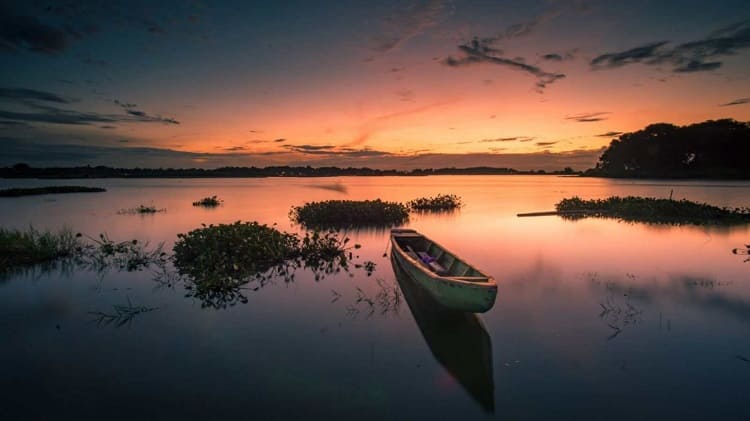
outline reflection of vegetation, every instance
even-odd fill
[[[31,265],[51,262],[66,257],[73,256],[81,246],[77,236],[66,228],[56,233],[49,231],[40,231],[31,227],[24,231],[0,228],[0,267],[3,272],[6,268]]]
[[[750,178],[750,168],[747,164],[747,157],[750,153],[750,123],[740,122],[729,119],[707,121],[682,127],[664,123],[650,125],[644,129],[633,133],[627,133],[612,141],[608,148],[602,154],[595,168],[587,171],[587,175],[611,177],[671,177],[730,178]]]
[[[348,269],[348,262],[352,257],[347,246],[349,239],[339,237],[333,232],[309,232],[302,238],[256,222],[238,222],[231,224],[210,225],[179,235],[174,247],[174,265],[187,282],[186,288],[191,291],[189,295],[199,298],[204,306],[222,308],[240,302],[244,303],[248,300],[241,292],[251,281],[256,283],[252,289],[257,290],[270,280],[280,278],[289,282],[294,279],[294,271],[300,267],[312,270],[317,281],[326,275]]]
[[[113,305],[114,313],[96,312],[88,312],[94,317],[93,321],[100,325],[108,325],[113,324],[117,327],[121,327],[132,322],[133,318],[141,314],[154,311],[158,309],[154,307],[133,306],[129,298],[127,298],[127,305]]]
[[[421,197],[407,202],[406,205],[410,210],[418,212],[437,212],[452,211],[458,209],[463,205],[460,196],[452,194],[439,194],[433,197]]]
[[[750,255],[750,245],[746,245],[745,249],[740,248],[736,248],[732,250],[733,254],[742,255]],[[743,261],[746,262],[750,262],[750,256]]]
[[[76,257],[84,266],[101,273],[111,268],[128,271],[136,271],[141,270],[151,265],[165,265],[169,258],[163,250],[163,242],[152,249],[149,248],[149,243],[136,240],[117,242],[113,241],[105,234],[100,234],[99,239],[89,238],[94,243],[81,246]]]
[[[117,214],[154,214],[160,212],[166,212],[166,209],[163,208],[159,209],[152,205],[148,206],[140,205],[134,208],[125,209],[121,209]]]
[[[216,195],[210,197],[206,197],[198,201],[192,203],[193,206],[211,207],[215,207],[220,206],[223,202],[223,200],[218,199]]]
[[[670,224],[681,225],[685,224],[700,225],[726,225],[750,223],[750,209],[746,208],[729,209],[683,200],[678,201],[669,199],[648,198],[628,196],[630,197],[612,197],[605,199],[586,200],[576,197],[564,199],[555,205],[558,212],[579,212],[581,213],[561,214],[562,218],[575,219],[591,216],[620,219],[626,221]]]
[[[400,203],[377,200],[354,201],[350,200],[334,200],[306,203],[302,206],[291,207],[290,216],[292,220],[307,227],[341,227],[374,226],[388,226],[397,225],[407,221],[409,216],[407,207]]]
[[[32,195],[57,194],[68,193],[80,193],[103,192],[107,191],[104,188],[76,186],[46,186],[48,187],[25,188],[13,188],[0,190],[0,197],[16,197]]]
[[[604,320],[608,327],[612,329],[613,333],[606,339],[611,340],[619,335],[626,327],[639,323],[642,317],[642,310],[638,309],[629,302],[629,298],[622,306],[614,297],[614,295],[609,295],[604,302],[600,304],[602,311],[598,316]]]
[[[357,294],[355,304],[347,306],[346,311],[349,317],[355,318],[364,313],[366,319],[377,313],[382,316],[392,313],[398,314],[402,299],[401,291],[396,283],[389,283],[382,279],[377,279],[378,290],[374,297],[369,297],[361,288],[356,287]],[[332,302],[337,301],[341,295],[335,292],[336,296]]]

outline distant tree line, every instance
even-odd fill
[[[612,177],[651,178],[750,178],[750,123],[737,121],[730,119],[722,119],[682,126],[664,123],[652,124],[639,131],[624,134],[613,140],[601,156],[595,168],[586,171],[584,175]]]
[[[577,173],[571,168],[566,168],[560,171],[547,172],[543,170],[529,171],[521,171],[510,168],[478,167],[464,168],[452,168],[400,170],[383,170],[367,168],[314,167],[308,166],[300,167],[286,166],[256,167],[224,167],[213,169],[192,168],[188,169],[160,168],[114,168],[103,166],[60,167],[42,168],[35,168],[23,163],[19,163],[11,167],[0,168],[0,178],[45,178],[54,179],[77,178],[212,178],[235,177],[320,177],[343,176],[416,176],[439,175],[503,175],[526,174],[573,174]]]

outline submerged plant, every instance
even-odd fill
[[[668,199],[636,197],[632,196],[587,200],[576,197],[564,199],[556,204],[556,210],[561,213],[574,212],[569,214],[561,214],[562,218],[577,219],[588,217],[597,217],[614,218],[626,221],[681,225],[726,225],[750,223],[750,208],[722,208],[706,204],[689,201],[684,199],[679,201]]]
[[[290,218],[295,222],[309,228],[335,228],[392,226],[401,224],[407,221],[409,216],[407,207],[400,203],[383,201],[377,199],[360,201],[344,200],[332,200],[317,202],[308,202],[301,206],[292,207],[290,211]]]
[[[108,325],[113,324],[117,327],[121,327],[132,322],[133,318],[141,314],[154,311],[159,309],[155,307],[133,306],[128,296],[127,301],[127,305],[113,305],[114,313],[107,313],[99,311],[88,313],[94,316],[93,321],[100,325]]]
[[[460,196],[452,194],[439,194],[432,197],[421,197],[407,202],[406,205],[411,211],[422,212],[440,212],[453,211],[463,206]]]
[[[206,197],[198,201],[193,202],[192,204],[193,206],[212,207],[217,207],[223,204],[223,200],[219,199],[215,195],[210,197]]]

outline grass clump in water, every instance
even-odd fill
[[[157,208],[152,205],[147,206],[143,205],[140,205],[134,208],[122,209],[116,213],[121,214],[138,214],[142,215],[153,214],[161,212],[166,212],[166,208]]]
[[[32,227],[25,231],[0,228],[0,268],[31,265],[51,262],[55,260],[75,255],[82,248],[79,239],[80,235],[75,235],[68,229],[63,229],[58,232],[40,231]]]
[[[412,200],[406,203],[406,205],[410,210],[418,212],[446,212],[453,211],[460,208],[463,204],[460,196],[452,194],[439,194],[432,197],[423,197]]]
[[[107,189],[96,187],[72,186],[45,186],[47,187],[24,188],[13,188],[0,190],[0,197],[17,197],[33,195],[55,194],[68,193],[82,193],[105,192]]]
[[[556,204],[556,211],[561,212],[581,212],[560,216],[570,219],[576,219],[593,216],[597,217],[614,218],[631,222],[643,222],[661,224],[684,225],[729,225],[750,223],[750,208],[722,208],[703,203],[692,202],[684,199],[678,200],[629,196],[625,197],[612,197],[605,199],[584,200],[576,196],[571,198],[564,199]]]
[[[223,204],[223,200],[219,199],[215,195],[210,197],[206,197],[198,201],[193,202],[192,204],[193,206],[212,207],[217,207]]]
[[[377,199],[360,201],[344,200],[332,200],[306,203],[301,206],[291,207],[290,217],[293,221],[307,227],[320,228],[366,227],[371,226],[389,226],[402,224],[409,219],[408,207],[400,203],[383,201]]]

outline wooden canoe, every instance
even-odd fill
[[[494,414],[494,379],[492,341],[484,325],[477,314],[448,309],[435,300],[430,293],[407,274],[392,254],[391,258],[395,276],[410,310],[425,341],[434,357],[486,412]]]
[[[403,270],[425,289],[440,303],[445,307],[461,311],[479,313],[488,311],[494,304],[497,293],[497,285],[493,278],[485,274],[432,240],[412,229],[391,229],[392,254]]]

